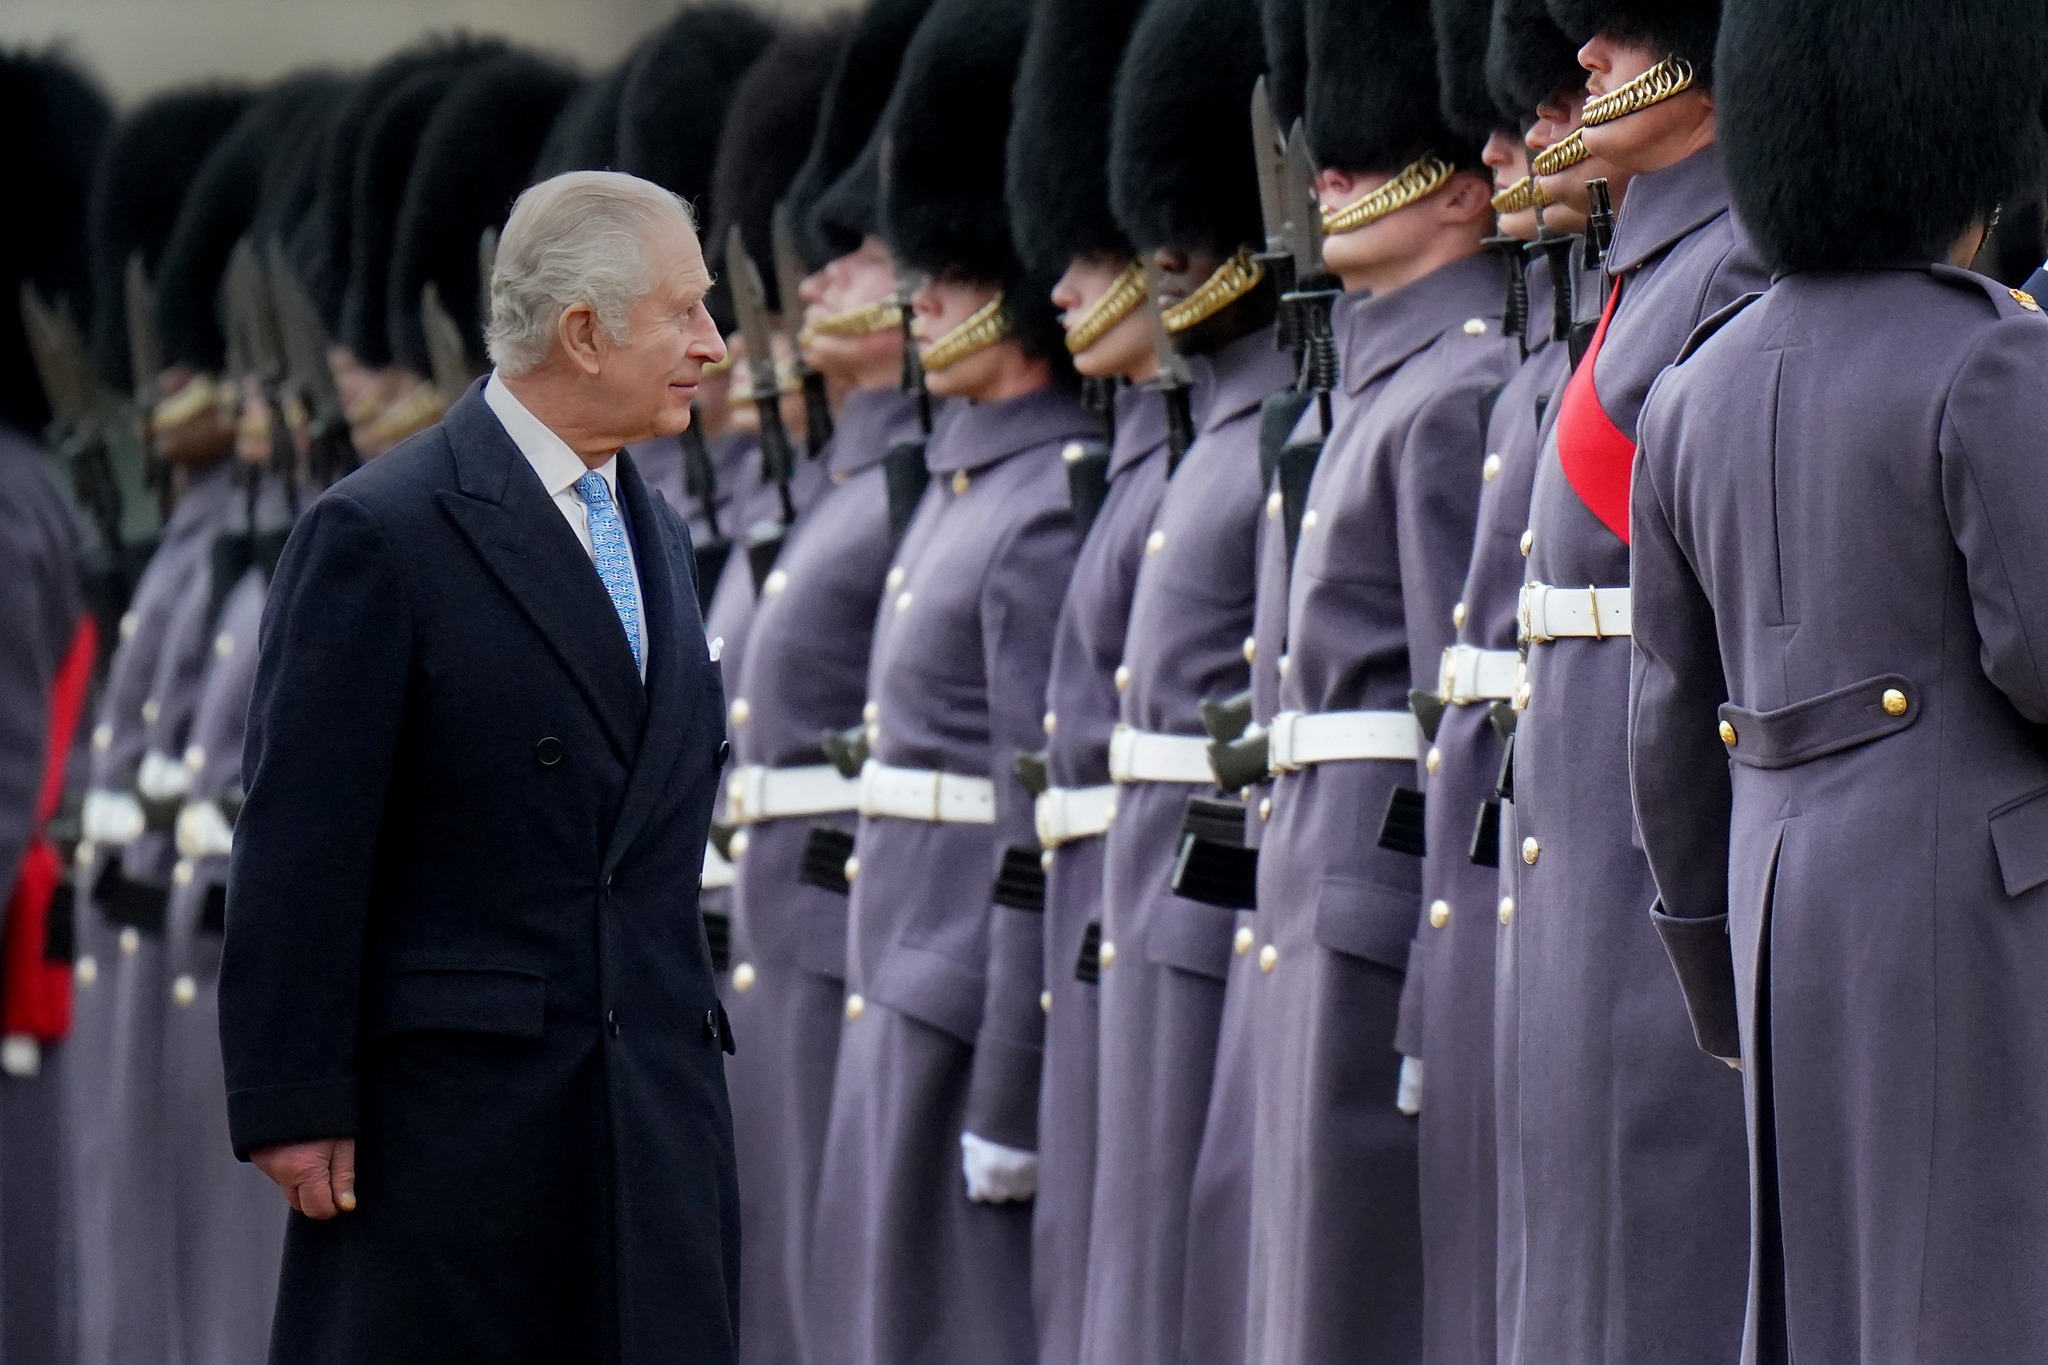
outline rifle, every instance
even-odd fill
[[[763,480],[776,486],[782,515],[779,523],[764,522],[749,529],[746,536],[747,553],[757,592],[771,570],[796,514],[790,487],[794,464],[793,448],[783,423],[780,405],[783,396],[765,304],[765,290],[758,270],[747,253],[739,226],[735,223],[728,235],[726,257],[735,312],[749,352],[752,397],[758,417]]]
[[[795,360],[795,373],[804,393],[806,418],[805,444],[807,457],[818,458],[833,434],[834,423],[824,376],[806,362],[800,342],[802,327],[801,286],[805,273],[795,245],[787,202],[777,203],[771,221],[773,259],[781,305],[781,322]]]

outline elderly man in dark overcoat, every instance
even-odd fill
[[[220,1006],[232,1141],[279,1184],[292,1206],[271,1357],[279,1362],[725,1362],[733,1359],[738,1230],[731,1129],[722,1065],[730,1039],[695,898],[723,741],[723,698],[699,619],[689,536],[678,514],[646,487],[623,446],[684,429],[697,381],[725,351],[702,301],[710,282],[687,209],[664,189],[623,174],[583,171],[540,183],[514,205],[491,278],[490,353],[497,368],[431,428],[332,488],[300,521],[278,567],[263,627],[228,894]]]

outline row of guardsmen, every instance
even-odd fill
[[[2023,1361],[2048,1355],[2047,1000],[2048,558],[2041,446],[2048,333],[2021,281],[2041,262],[2048,15],[2001,0],[874,0],[858,15],[790,27],[728,5],[691,6],[594,79],[488,39],[433,41],[363,73],[166,94],[121,119],[61,60],[13,59],[4,77],[38,144],[38,215],[7,229],[38,385],[10,372],[0,507],[7,639],[0,858],[23,860],[0,949],[0,1360],[228,1364],[262,1357],[283,1223],[272,1190],[229,1152],[211,1003],[254,657],[266,588],[284,534],[325,483],[430,422],[483,368],[476,308],[494,226],[525,183],[581,166],[641,173],[696,203],[740,361],[705,389],[692,431],[631,456],[690,522],[734,755],[704,872],[705,928],[722,975],[744,1233],[741,1354],[760,1365],[1224,1365]]]

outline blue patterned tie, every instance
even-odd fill
[[[586,505],[594,562],[602,582],[614,605],[630,645],[637,669],[642,665],[642,643],[641,622],[634,592],[632,562],[622,521],[608,486],[601,475],[593,470],[583,475],[574,486]]]

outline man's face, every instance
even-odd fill
[[[1584,232],[1590,211],[1586,185],[1595,178],[1608,180],[1611,202],[1618,208],[1632,174],[1615,166],[1598,155],[1590,155],[1576,165],[1538,181],[1550,204],[1542,210],[1542,222],[1554,232],[1570,235]],[[1559,91],[1538,107],[1538,120],[1525,137],[1532,156],[1565,139],[1582,125],[1586,92],[1578,87]]]
[[[923,354],[933,343],[963,323],[999,293],[996,285],[950,278],[928,278],[912,295],[913,333]],[[926,375],[928,388],[935,397],[978,399],[993,386],[1001,366],[1001,343],[974,353],[940,371]]]
[[[1499,193],[1517,183],[1528,174],[1528,152],[1520,140],[1507,133],[1497,130],[1489,135],[1482,154],[1482,160],[1492,173],[1495,193]],[[1525,241],[1533,241],[1537,232],[1537,216],[1533,208],[1498,216],[1498,232]]]
[[[855,251],[838,258],[805,280],[799,291],[805,307],[804,320],[807,326],[827,317],[892,298],[899,287],[893,259],[881,239],[871,236]],[[805,351],[805,360],[819,372],[856,388],[893,387],[900,379],[902,364],[901,329],[889,329],[857,338],[814,336]]]
[[[726,347],[703,301],[712,282],[694,232],[680,223],[654,230],[645,245],[653,286],[628,312],[625,342],[614,344],[597,329],[596,396],[623,444],[679,434],[688,427],[704,368],[724,358]]]
[[[1081,375],[1092,378],[1119,377],[1140,383],[1156,376],[1158,369],[1148,315],[1142,307],[1131,311],[1096,342],[1073,358],[1074,367]],[[1052,290],[1051,300],[1062,312],[1062,327],[1069,331],[1118,279],[1128,263],[1115,257],[1089,257],[1074,259]]]
[[[1151,257],[1160,304],[1162,308],[1185,299],[1210,278],[1225,263],[1222,255],[1210,248],[1169,245],[1155,249]]]
[[[1652,172],[1677,163],[1715,140],[1712,94],[1696,86],[1646,109],[1585,130],[1585,141],[1591,155],[1631,175]],[[1586,90],[1588,98],[1611,93],[1662,62],[1667,54],[1639,43],[1623,42],[1603,32],[1590,39],[1579,52],[1580,64],[1589,74]]]

